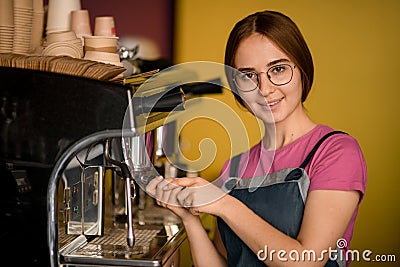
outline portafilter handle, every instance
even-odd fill
[[[131,183],[131,176],[128,167],[125,163],[121,163],[121,170],[123,177],[125,180],[126,202],[127,221],[128,225],[127,234],[127,243],[129,247],[133,247],[135,243],[135,238],[132,215],[132,203],[131,198],[135,198],[135,193],[133,197],[131,191],[133,185],[133,191],[135,192],[135,187],[134,183]]]
[[[122,177],[125,181],[125,189],[127,221],[128,225],[127,234],[127,243],[129,247],[133,247],[135,243],[135,237],[133,223],[132,214],[133,216],[132,209],[132,203],[131,199],[135,197],[135,186],[132,182],[132,177],[128,167],[126,163],[115,160],[110,157],[110,141],[111,140],[107,139],[105,144],[104,155],[108,162],[117,166],[120,167],[121,171]],[[133,187],[134,194],[132,197],[132,188]]]

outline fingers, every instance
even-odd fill
[[[150,182],[146,188],[146,192],[155,198],[158,205],[169,209],[177,215],[183,218],[187,218],[187,216],[197,216],[201,213],[199,211],[189,208],[183,208],[183,205],[179,201],[178,195],[182,192],[185,192],[181,196],[182,203],[185,198],[185,205],[189,207],[191,206],[191,197],[189,194],[189,190],[183,190],[187,188],[173,182],[179,179],[171,178],[167,178],[157,177],[150,181]]]
[[[163,180],[163,178],[162,176],[158,176],[156,177],[150,181],[150,182],[146,187],[146,192],[150,195],[154,197],[156,194],[156,188],[159,183]]]
[[[182,206],[186,208],[192,207],[194,200],[194,194],[193,196],[192,191],[190,188],[186,188],[178,192],[178,193],[176,197],[178,203]]]
[[[177,195],[185,188],[181,187],[178,187],[178,186],[173,189],[171,190],[166,190],[165,194],[166,193],[169,192],[169,194],[168,203],[172,203],[176,205],[180,205],[179,201],[177,197]]]
[[[200,212],[212,212],[220,207],[217,205],[209,205],[214,203],[226,194],[225,192],[211,183],[201,178],[169,178],[163,179],[157,178],[159,179],[153,179],[149,184],[147,188],[148,192],[152,193],[157,200],[157,204],[170,209],[174,207],[183,207],[193,215],[199,215]]]
[[[175,206],[179,206],[176,196],[182,189],[183,187],[176,185],[170,183],[173,181],[173,178],[167,178],[158,182],[155,186],[153,184],[151,189],[155,191],[155,197],[157,200],[159,205],[166,207],[167,204]]]
[[[201,212],[198,210],[194,208],[189,208],[188,210],[191,214],[195,216],[199,216]]]
[[[170,185],[168,186],[175,186],[173,185],[184,187],[196,187],[202,185],[209,182],[201,182],[204,181],[204,180],[196,178],[174,178],[176,179],[172,179]]]

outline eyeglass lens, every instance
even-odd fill
[[[287,84],[291,81],[293,74],[293,70],[295,66],[292,66],[288,64],[281,64],[270,67],[267,72],[262,72],[258,73],[254,71],[248,72],[241,72],[235,75],[234,79],[239,90],[244,91],[251,91],[257,88],[260,80],[260,76],[262,73],[266,74],[268,78],[273,84],[278,86]]]

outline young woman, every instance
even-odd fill
[[[225,64],[237,70],[233,72],[227,68],[227,76],[238,101],[264,123],[266,133],[261,141],[247,152],[233,158],[225,164],[222,173],[226,180],[223,188],[228,189],[229,193],[201,178],[155,179],[148,185],[147,191],[156,197],[159,204],[170,209],[181,217],[186,230],[195,266],[347,266],[351,261],[351,253],[347,253],[360,203],[365,193],[367,174],[364,157],[357,141],[348,134],[335,131],[326,125],[316,124],[307,114],[303,106],[313,83],[313,61],[306,43],[298,28],[292,20],[279,12],[265,11],[250,15],[237,23],[230,34],[226,47]],[[218,229],[214,242],[210,240],[199,219],[198,213],[210,213],[218,218]]]

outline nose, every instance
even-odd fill
[[[259,73],[259,89],[262,95],[265,97],[274,92],[275,91],[275,87],[274,86],[270,81],[268,77],[268,74],[264,72],[260,72],[262,73]]]

